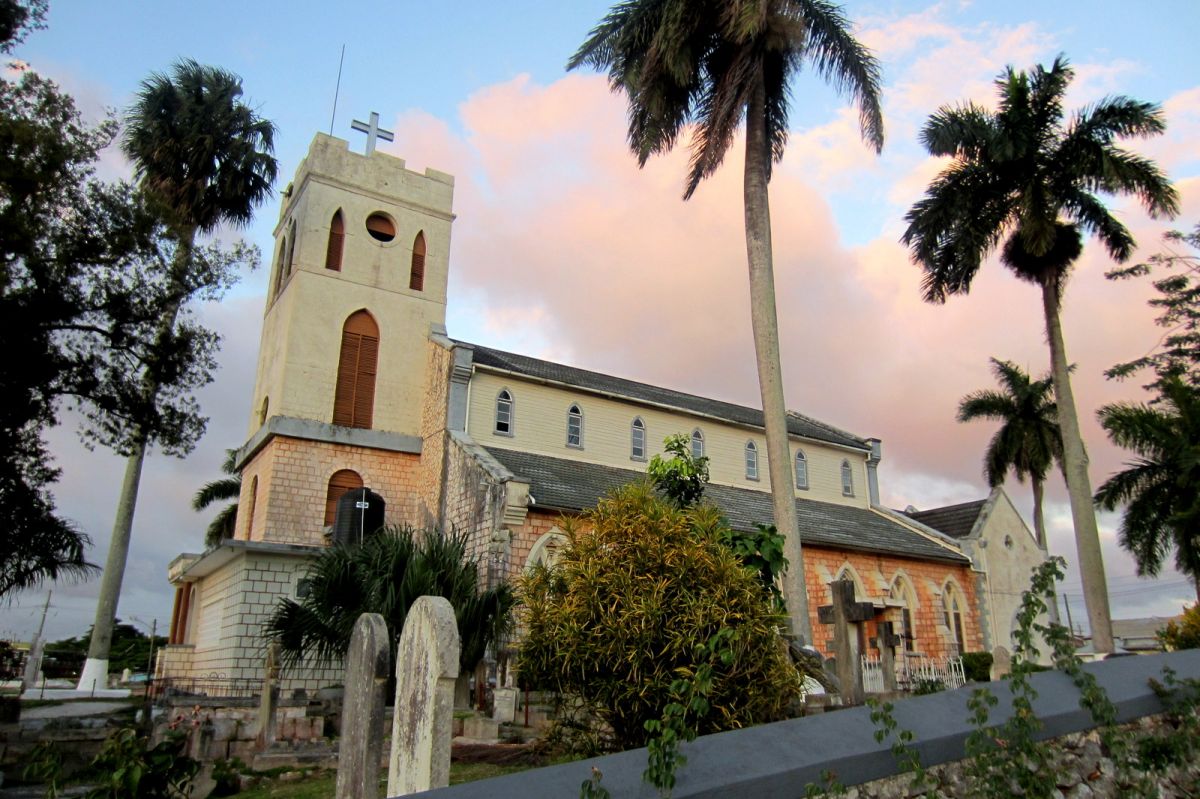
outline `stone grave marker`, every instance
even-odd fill
[[[380,770],[385,730],[386,693],[391,661],[388,631],[383,615],[364,612],[356,623],[346,657],[346,670],[336,788],[336,799],[375,799],[379,796]]]
[[[414,602],[407,616],[398,648],[396,667],[397,681],[387,791],[390,797],[401,796],[448,785],[453,721],[454,687],[459,670],[460,643],[454,611],[448,600],[442,597],[422,596]]]
[[[819,623],[832,625],[834,629],[834,652],[842,700],[845,705],[861,705],[864,700],[861,659],[853,650],[852,640],[858,640],[859,625],[874,618],[875,610],[871,602],[855,602],[855,588],[852,580],[835,580],[829,584],[833,599],[832,605],[818,607]]]
[[[898,690],[895,663],[895,650],[901,643],[901,638],[894,631],[894,623],[890,621],[883,621],[877,624],[878,639],[871,639],[880,652],[880,661],[885,691],[893,692]]]
[[[276,712],[279,700],[280,655],[278,643],[273,641],[268,644],[264,665],[264,673],[258,718],[258,735],[256,741],[256,748],[261,751],[268,749],[275,741],[277,733]]]
[[[1002,646],[998,646],[993,649],[993,659],[990,671],[990,677],[992,681],[997,681],[1007,676],[1011,673],[1012,662],[1012,657],[1008,650]]]

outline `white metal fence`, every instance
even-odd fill
[[[913,691],[923,684],[930,685],[937,684],[946,689],[952,689],[960,687],[966,683],[962,658],[957,656],[937,658],[906,656],[898,656],[895,661],[896,676],[897,684],[900,690]],[[868,693],[885,691],[885,685],[881,661],[879,656],[862,656],[862,667],[864,690]]]

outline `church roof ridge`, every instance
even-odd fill
[[[901,511],[905,515],[956,539],[970,535],[980,514],[991,497],[923,510]]]
[[[455,343],[474,348],[474,364],[593,391],[618,395],[637,401],[666,406],[757,428],[763,428],[762,410],[629,379],[476,344],[455,339]],[[788,414],[788,431],[792,435],[861,450],[869,450],[870,446],[865,439],[789,409]]]

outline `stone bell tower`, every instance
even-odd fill
[[[243,480],[235,538],[306,544],[322,544],[331,505],[346,490],[367,485],[388,501],[388,523],[414,520],[413,474],[419,457],[426,342],[431,330],[444,330],[453,191],[453,176],[428,168],[423,174],[408,170],[401,159],[371,149],[366,155],[350,152],[346,141],[318,133],[283,196],[267,297],[247,442],[237,454]]]

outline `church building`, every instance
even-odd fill
[[[246,441],[236,456],[243,483],[234,537],[201,554],[181,554],[168,568],[176,593],[168,646],[160,652],[158,676],[261,678],[264,646],[262,626],[280,598],[303,596],[307,563],[328,544],[339,497],[365,486],[386,502],[386,523],[464,531],[487,584],[513,578],[566,543],[558,528],[562,517],[591,507],[607,490],[640,477],[668,434],[689,435],[693,452],[710,458],[711,482],[705,497],[718,504],[736,529],[772,521],[762,414],[758,410],[454,339],[444,328],[455,180],[439,170],[409,171],[403,160],[380,152],[353,153],[344,141],[318,133],[282,199]],[[977,561],[955,537],[880,505],[878,481],[882,444],[794,412],[789,418],[795,496],[806,560],[806,579],[818,649],[830,653],[832,632],[817,622],[817,607],[829,601],[829,581],[849,577],[859,595],[902,632],[905,655],[939,658],[992,645]],[[338,671],[285,674],[285,687],[315,688],[342,681]]]

